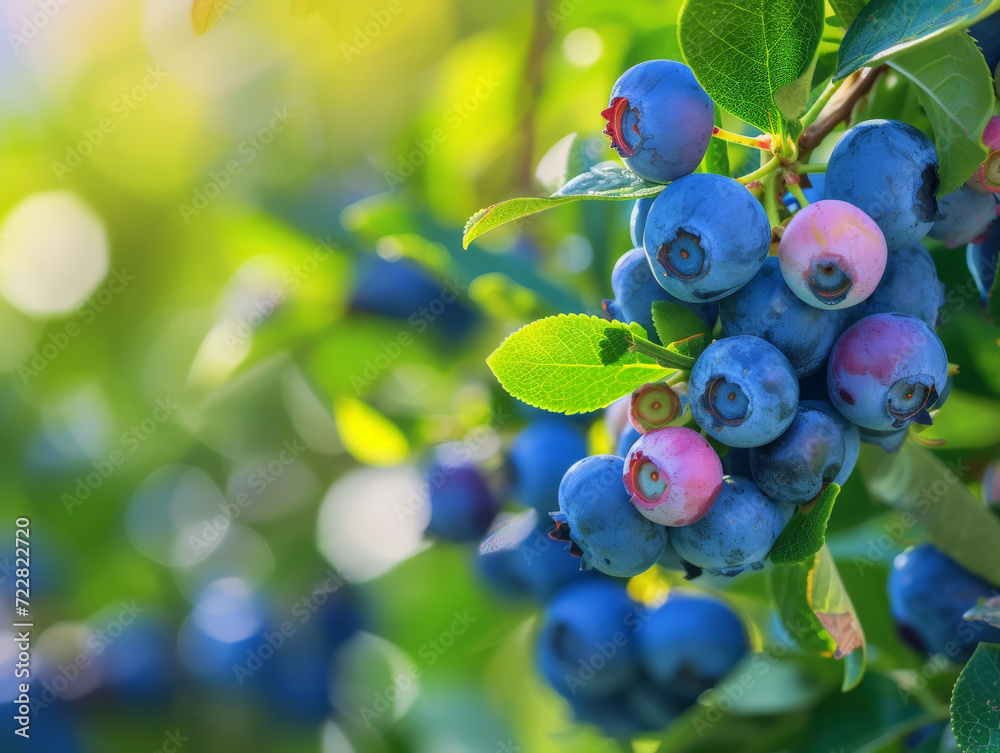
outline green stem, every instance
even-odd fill
[[[760,141],[761,137],[750,137],[730,132],[716,126],[713,131],[713,137],[751,148],[760,149],[766,151],[770,151],[770,147],[762,145]]]
[[[649,356],[663,366],[680,370],[689,370],[694,364],[694,359],[669,351],[664,347],[632,334],[632,347],[637,352]]]
[[[792,171],[797,174],[818,173],[825,173],[827,169],[827,164],[818,164],[800,163],[793,166]]]
[[[810,204],[805,195],[801,187],[798,183],[789,183],[788,188],[792,195],[795,197],[799,204],[800,208],[804,208]]]
[[[779,156],[774,156],[761,167],[759,169],[737,179],[741,183],[745,185],[753,181],[758,180],[771,173],[780,166],[781,160]]]
[[[764,206],[766,210],[771,228],[777,227],[780,223],[780,218],[778,212],[776,190],[774,178],[777,176],[773,172],[764,178]]]
[[[804,129],[813,123],[819,116],[826,105],[844,82],[845,78],[838,81],[831,81],[819,98],[800,120]]]

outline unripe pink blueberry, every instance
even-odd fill
[[[668,526],[684,526],[695,522],[707,514],[722,488],[723,469],[720,459],[709,443],[696,431],[683,427],[670,427],[650,431],[642,436],[634,445],[626,458],[623,479],[632,502],[643,515],[653,522]]]
[[[789,222],[780,241],[779,252],[780,269],[787,285],[805,303],[821,309],[842,309],[860,304],[875,290],[884,272],[887,259],[887,247],[885,239],[877,224],[860,209],[844,201],[828,199],[816,202],[798,211]]]

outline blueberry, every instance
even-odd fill
[[[1000,508],[1000,460],[996,460],[991,463],[987,467],[983,474],[982,483],[982,495],[983,501],[987,506],[995,508]]]
[[[844,309],[861,303],[875,290],[884,272],[887,252],[885,239],[878,225],[861,210],[847,202],[828,199],[811,204],[794,215],[783,233],[779,248],[780,269],[789,288],[805,303],[821,309]]]
[[[583,567],[619,577],[630,577],[649,570],[662,553],[667,539],[665,529],[643,516],[631,502],[623,481],[625,464],[622,458],[610,455],[595,455],[579,461],[568,470],[559,488],[559,511],[551,514],[558,526],[552,537],[572,541],[571,551],[581,557]]]
[[[928,325],[914,317],[902,314],[876,314],[862,319],[843,334],[835,346],[830,358],[828,370],[828,387],[831,402],[844,417],[861,427],[878,431],[889,431],[906,427],[914,420],[926,424],[930,423],[929,409],[935,404],[948,376],[948,360],[943,345]]]
[[[837,424],[845,441],[845,457],[840,471],[832,481],[842,487],[847,481],[856,465],[860,452],[860,437],[858,427],[843,417],[825,398],[821,400],[800,400],[799,407],[819,410],[832,418]]]
[[[711,507],[721,488],[723,474],[722,465],[716,452],[699,433],[684,427],[654,429],[641,437],[631,450],[625,461],[624,483],[633,503],[640,513],[655,523],[668,526],[685,526],[703,517]]]
[[[718,313],[718,306],[713,303],[693,303],[676,298],[662,288],[654,277],[645,253],[641,247],[631,250],[618,259],[612,273],[612,287],[615,297],[615,305],[622,319],[627,322],[637,322],[645,328],[651,340],[660,342],[653,323],[652,314],[652,304],[657,301],[669,301],[680,304],[696,315],[710,327],[715,323]]]
[[[684,425],[690,417],[686,382],[670,385],[663,381],[648,383],[634,390],[630,398],[627,415],[629,423],[638,431],[645,432],[655,429]]]
[[[834,148],[829,160],[826,175],[826,198],[844,201],[853,204],[874,220],[883,233],[888,249],[892,250],[916,243],[929,232],[934,222],[940,219],[936,195],[939,184],[937,155],[932,142],[925,134],[908,124],[891,120],[872,120],[861,123],[847,131]]]
[[[750,449],[750,460],[753,478],[763,492],[776,501],[794,505],[804,504],[816,498],[825,486],[834,481],[843,467],[846,451],[846,442],[837,422],[822,411],[800,406],[789,428],[778,438],[769,444]]]
[[[460,542],[479,540],[486,531],[498,511],[498,505],[484,477],[476,466],[456,456],[454,452],[446,448],[439,448],[437,456],[425,475],[430,491],[431,514],[427,532],[431,536],[449,541]]]
[[[553,417],[539,419],[531,423],[518,434],[510,448],[509,463],[512,474],[512,492],[514,497],[523,504],[534,508],[544,517],[557,506],[559,486],[567,469],[587,454],[586,440],[584,435],[567,421]]]
[[[477,572],[493,589],[512,599],[531,599],[541,602],[547,602],[564,587],[572,583],[596,577],[592,572],[581,570],[579,561],[572,557],[567,557],[563,546],[548,537],[549,519],[542,526],[540,517],[533,509],[519,515],[502,517],[489,535],[480,545],[476,559]]]
[[[768,257],[759,271],[751,281],[718,303],[723,336],[750,335],[762,338],[777,348],[789,360],[798,378],[813,373],[823,366],[841,330],[840,314],[833,311],[826,311],[805,303],[790,290],[781,273],[778,258]]]
[[[634,444],[643,435],[628,422],[622,429],[619,438],[615,454],[620,457],[626,457]]]
[[[934,223],[929,233],[930,237],[942,241],[949,248],[955,248],[971,242],[988,231],[991,224],[997,220],[999,207],[995,194],[977,192],[966,184],[955,191],[943,197],[939,203],[944,218]]]
[[[929,543],[923,543],[896,556],[888,581],[888,588],[891,612],[903,640],[917,650],[931,654],[945,654],[951,661],[963,663],[969,659],[979,642],[1000,643],[1000,630],[983,622],[968,622],[963,620],[963,614],[977,603],[980,598],[994,595],[998,591],[991,584],[967,570]]]
[[[945,286],[938,278],[934,262],[929,252],[919,243],[889,252],[885,273],[879,285],[863,307],[864,315],[887,313],[901,313],[916,317],[932,328],[936,328],[940,309],[945,303]]]
[[[983,52],[991,74],[995,73],[1000,60],[1000,13],[995,13],[973,25],[969,30],[970,35],[975,39],[978,45]]]
[[[611,137],[611,144],[628,167],[639,176],[653,182],[668,183],[693,172],[704,157],[714,129],[714,103],[697,81],[689,68],[681,63],[667,60],[653,60],[636,65],[625,72],[613,86],[608,108],[601,113],[608,123],[604,133]]]
[[[971,274],[979,292],[982,305],[986,306],[996,273],[998,254],[1000,250],[1000,223],[994,225],[988,236],[980,243],[970,243],[967,248],[966,261]]]
[[[908,427],[883,431],[868,429],[864,427],[858,427],[860,441],[872,445],[879,447],[888,453],[895,453],[901,448],[908,434]]]
[[[783,529],[785,522],[782,506],[765,496],[751,479],[743,477],[726,477],[721,492],[707,515],[693,524],[671,530],[671,540],[679,555],[689,562],[715,575],[736,575],[747,568],[760,569],[772,546]]]
[[[777,438],[793,420],[798,401],[798,384],[791,364],[779,350],[762,339],[751,336],[737,336],[721,339],[711,344],[699,357],[690,374],[688,385],[690,405],[694,419],[706,432],[722,443],[736,447],[750,447],[762,445]]]
[[[739,617],[719,600],[672,590],[666,602],[652,613],[643,627],[637,634],[639,655],[642,666],[658,684],[670,688],[676,693],[693,700],[724,678],[749,653],[749,643],[746,631]]]
[[[694,302],[703,302],[721,299],[745,284],[757,273],[767,256],[771,238],[770,224],[765,209],[741,183],[724,176],[709,174],[695,174],[677,180],[665,188],[655,199],[647,217],[644,239],[644,248],[656,280],[669,293],[679,299]]]
[[[643,245],[643,236],[647,215],[655,197],[645,197],[636,200],[630,218],[630,236],[633,247],[641,248]]]
[[[594,581],[572,585],[557,594],[545,612],[538,640],[538,661],[543,675],[556,691],[565,697],[598,697],[625,690],[637,678],[638,670],[634,641],[621,639],[632,633],[642,618],[643,608],[629,597],[624,585],[611,581]]]

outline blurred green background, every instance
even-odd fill
[[[463,252],[460,229],[471,213],[497,200],[549,191],[563,176],[558,143],[571,132],[593,139],[590,160],[610,159],[599,114],[616,77],[634,62],[678,55],[675,2],[388,0],[238,1],[206,36],[193,34],[188,0],[6,0],[0,10],[0,218],[0,406],[3,422],[0,687],[4,705],[15,696],[7,634],[12,615],[14,520],[31,519],[33,643],[34,748],[4,735],[1,750],[104,751],[480,751],[615,750],[617,745],[570,721],[566,707],[534,675],[530,642],[538,607],[501,600],[474,580],[474,547],[429,543],[422,535],[428,511],[420,471],[431,446],[462,441],[484,467],[502,476],[503,448],[528,416],[501,393],[483,361],[508,332],[551,312],[599,312],[614,261],[628,248],[628,203],[581,203],[502,229]],[[842,569],[871,642],[872,677],[852,696],[839,696],[839,668],[833,660],[807,660],[777,677],[759,705],[702,739],[685,730],[675,749],[901,750],[901,736],[935,715],[920,704],[899,702],[885,672],[920,674],[921,660],[897,643],[886,610],[884,572],[903,542],[893,539],[869,570]],[[964,373],[952,400],[975,407],[975,417],[997,416],[1000,354],[977,345],[997,336],[977,311],[964,266],[939,263],[939,273],[955,297],[944,337]],[[857,481],[845,491],[831,524],[847,563],[892,522]],[[1000,422],[943,426],[952,441],[941,456],[966,463],[972,484],[1000,441]],[[761,575],[749,574],[723,587],[767,636],[774,628]],[[599,416],[588,427],[594,453],[612,446]],[[264,656],[287,622],[295,629],[281,641],[281,672]],[[634,585],[637,595],[663,586],[652,578]]]

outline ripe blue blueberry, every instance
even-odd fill
[[[747,335],[723,338],[713,343],[701,354],[691,371],[688,386],[690,405],[694,419],[703,429],[720,442],[735,447],[752,447],[765,444],[777,438],[793,420],[798,402],[798,385],[792,365],[776,347],[757,337]]]
[[[999,207],[996,194],[977,192],[966,184],[955,191],[943,197],[939,203],[944,218],[934,223],[929,233],[930,237],[941,241],[950,248],[955,248],[974,241],[988,231],[991,224],[997,221]]]
[[[538,660],[542,674],[556,691],[565,697],[599,697],[625,690],[638,677],[635,642],[629,639],[642,619],[644,609],[630,598],[623,583],[608,580],[573,584],[556,595],[545,612],[538,640]]]
[[[630,577],[647,571],[662,554],[667,538],[665,529],[643,516],[631,502],[623,481],[625,464],[622,458],[610,455],[595,455],[577,462],[565,474],[558,493],[559,511],[550,513],[557,526],[550,536],[557,539],[572,542],[570,552],[581,557],[581,565],[587,569],[594,568],[606,574],[621,577]]]
[[[970,243],[967,248],[966,261],[971,274],[979,292],[982,305],[986,305],[996,275],[998,254],[1000,250],[1000,223],[996,223],[987,237],[980,243]]]
[[[827,399],[818,400],[800,400],[799,407],[821,411],[834,420],[837,424],[845,441],[845,457],[840,471],[832,481],[842,487],[850,476],[856,465],[860,451],[860,437],[858,427],[853,424],[842,416]]]
[[[630,218],[630,235],[633,247],[643,248],[643,236],[647,215],[655,197],[654,196],[637,199],[634,205]]]
[[[667,60],[653,60],[641,63],[627,70],[613,86],[608,107],[601,114],[609,122],[604,132],[611,138],[611,144],[628,168],[646,180],[661,183],[668,183],[693,172],[703,159],[714,130],[714,103],[697,81],[689,68],[681,63]]]
[[[795,505],[804,504],[816,498],[826,484],[833,482],[843,467],[846,451],[846,441],[836,421],[822,411],[800,406],[796,415],[789,427],[779,438],[765,445],[750,449],[750,461],[753,477],[761,491],[778,502]]]
[[[627,456],[633,445],[638,441],[642,434],[629,423],[626,423],[623,427],[619,436],[615,454],[620,457]]]
[[[657,683],[693,700],[724,678],[750,652],[746,630],[738,616],[718,599],[672,590],[666,602],[652,613],[643,627],[637,634],[639,656],[642,666]]]
[[[512,491],[514,498],[523,504],[535,508],[543,518],[557,506],[559,486],[567,469],[587,454],[586,440],[584,435],[568,421],[556,417],[539,419],[531,423],[518,434],[510,448],[509,463],[512,476]]]
[[[721,299],[747,283],[758,271],[767,256],[771,237],[770,225],[765,209],[741,183],[724,176],[709,174],[694,174],[672,182],[655,199],[647,217],[644,238],[644,248],[656,281],[675,298],[692,302],[705,302]]]
[[[918,243],[890,252],[882,280],[874,292],[865,303],[863,308],[865,316],[884,313],[901,313],[916,317],[932,328],[936,328],[940,309],[945,303],[945,286],[938,278],[934,261],[925,247]]]
[[[430,491],[431,516],[427,530],[428,535],[449,541],[460,542],[480,540],[500,508],[483,475],[475,465],[457,457],[448,447],[441,447],[425,475]]]
[[[915,317],[902,314],[876,314],[862,319],[847,330],[838,341],[831,355],[828,370],[828,388],[831,402],[844,417],[861,427],[878,431],[889,431],[906,427],[915,419],[918,423],[931,424],[928,408],[933,407],[945,385],[948,374],[948,362],[943,344],[930,327]]]
[[[568,584],[598,577],[593,571],[582,571],[576,558],[566,556],[564,547],[547,536],[548,518],[542,521],[535,510],[528,510],[516,516],[504,515],[480,546],[476,560],[477,571],[490,587],[511,599],[531,599],[545,603]]]
[[[643,248],[635,248],[621,256],[616,263],[612,273],[612,289],[614,293],[617,310],[625,322],[636,322],[643,326],[652,341],[659,343],[659,339],[654,326],[652,316],[652,306],[654,302],[665,300],[680,304],[696,315],[710,327],[715,323],[718,313],[717,303],[693,303],[676,298],[662,288],[655,279]]]
[[[879,227],[861,210],[845,201],[824,200],[809,205],[796,213],[788,224],[780,241],[779,254],[781,273],[792,292],[809,305],[824,309],[844,309],[861,303],[874,291],[884,272],[887,252],[885,240]]]
[[[760,569],[769,552],[785,525],[783,507],[766,496],[751,479],[743,477],[726,477],[719,495],[708,514],[700,520],[688,526],[671,529],[671,540],[680,557],[714,575],[736,575],[747,568]]]
[[[841,330],[840,314],[806,304],[790,290],[782,275],[777,257],[768,257],[753,279],[734,293],[718,302],[723,336],[750,335],[762,338],[777,348],[789,360],[798,378],[813,373],[823,366]]]
[[[937,155],[933,144],[925,134],[910,125],[895,120],[873,120],[863,122],[847,131],[834,148],[830,157],[826,174],[826,198],[849,202],[866,213],[881,229],[889,250],[897,249],[917,242],[929,232],[934,222],[940,219],[936,195],[939,184]]]
[[[970,572],[929,543],[923,543],[896,556],[888,581],[891,613],[896,622],[901,638],[913,648],[931,654],[945,654],[952,662],[963,663],[969,659],[979,642],[1000,642],[1000,630],[983,622],[968,622],[963,620],[963,614],[977,603],[980,598],[994,595],[997,589],[977,575]]]
[[[684,427],[670,427],[653,430],[643,435],[630,451],[625,461],[623,481],[633,503],[640,513],[653,522],[668,526],[685,526],[703,517],[711,507],[721,488],[723,471],[719,457],[709,443],[697,432]]]

